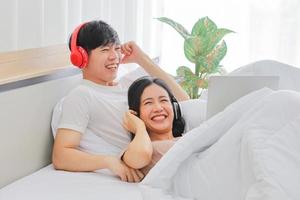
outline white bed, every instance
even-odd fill
[[[232,144],[231,135],[236,135],[240,132],[235,127],[233,132],[229,124],[234,124],[234,117],[239,118],[243,110],[239,109],[229,123],[225,120],[230,114],[230,109],[204,123],[197,131],[202,134],[197,135],[195,130],[188,136],[179,141],[153,169],[141,184],[128,183],[122,182],[107,171],[88,173],[74,173],[54,170],[50,162],[51,149],[48,145],[52,143],[50,128],[51,108],[71,87],[75,85],[76,81],[71,84],[63,84],[66,88],[61,85],[66,80],[57,80],[37,86],[32,86],[21,90],[30,90],[32,95],[40,94],[41,90],[47,89],[50,96],[49,105],[45,106],[38,106],[39,112],[44,111],[46,116],[41,121],[49,120],[49,122],[38,126],[46,127],[47,131],[31,129],[36,126],[25,125],[20,122],[16,123],[22,128],[11,129],[12,125],[2,127],[1,131],[14,130],[9,137],[9,141],[0,140],[5,149],[1,153],[2,161],[6,161],[1,169],[1,180],[4,176],[2,185],[7,185],[0,190],[0,200],[11,200],[24,199],[37,200],[44,199],[69,200],[83,199],[87,200],[102,199],[188,199],[190,192],[194,190],[196,194],[203,189],[202,199],[210,200],[234,197],[229,200],[241,199],[239,195],[248,191],[247,186],[251,185],[251,181],[244,181],[242,185],[238,185],[241,181],[235,173],[236,171],[229,168],[222,169],[222,165],[233,166],[238,162],[227,163],[223,156],[231,156],[232,148],[221,149]],[[187,117],[190,113],[188,127],[193,128],[204,119],[205,107],[202,102],[191,101],[184,111]],[[26,117],[24,118],[24,112],[8,108],[0,104],[2,110],[6,108],[6,112],[12,111],[10,121],[6,120],[6,123],[13,123],[15,119],[20,121],[24,119],[28,123],[35,120],[38,112],[28,112]],[[198,180],[193,179],[201,176],[192,176],[188,178],[184,176],[186,172],[193,169],[189,165],[195,157],[193,153],[205,152],[196,156],[206,162],[197,166],[206,173]],[[299,77],[300,73],[297,68],[298,75],[293,71],[294,81],[281,83],[281,87],[288,89],[292,83],[293,90],[300,91]],[[248,149],[239,149],[244,157],[236,157],[237,153],[232,156],[244,161],[240,163],[247,163]],[[242,180],[250,180],[252,167],[243,166],[236,170],[245,170],[244,174],[250,177]],[[296,169],[294,182],[290,183],[292,189],[300,183],[296,178],[300,175],[300,171]],[[271,70],[271,75],[289,76],[288,73],[282,73]],[[13,98],[16,106],[24,106],[22,100]],[[298,191],[287,199],[300,199],[300,195]],[[40,104],[35,101],[28,101],[29,105],[35,107]],[[226,138],[222,136],[222,131],[225,132],[225,125],[229,131]],[[24,145],[24,151],[18,151],[16,144]],[[58,86],[65,89],[55,96]],[[206,131],[210,131],[213,135],[204,138]],[[196,182],[201,184],[201,188],[197,189],[197,185],[188,185]],[[220,164],[214,168],[204,164]],[[253,194],[259,194],[258,190],[248,190]],[[253,196],[248,195],[246,199],[260,199]],[[0,94],[4,97],[11,95],[10,92]],[[248,69],[260,64],[256,63],[246,67]],[[268,66],[275,63],[270,61],[262,66]],[[295,69],[285,65],[288,72]],[[247,76],[254,71],[245,70]],[[222,181],[218,181],[218,177],[213,175],[221,175]],[[194,112],[196,105],[201,112]],[[24,92],[21,92],[20,97],[25,99]],[[7,116],[0,114],[3,121]],[[293,158],[298,158],[300,154],[296,153]],[[211,145],[210,151],[204,151]],[[206,175],[213,179],[205,179]],[[230,187],[231,183],[238,187]],[[47,146],[42,146],[48,140]],[[239,102],[237,107],[243,105]],[[249,105],[256,100],[251,100]],[[227,188],[222,186],[227,183]],[[213,169],[219,169],[215,173]],[[21,141],[15,139],[20,137]],[[41,155],[39,152],[46,152]],[[271,93],[266,91],[266,95]],[[260,189],[259,185],[255,189]],[[31,119],[34,114],[35,118]],[[10,184],[13,180],[17,180]]]
[[[143,199],[139,190],[135,183],[127,183],[121,182],[118,178],[108,174],[108,172],[86,173],[75,173],[55,170],[51,164],[30,175],[21,179],[10,185],[0,190],[0,200],[17,200],[21,199],[36,200],[68,200],[66,199],[75,200],[83,200],[81,199],[90,200],[109,199],[116,200],[124,199],[133,200],[138,200]]]

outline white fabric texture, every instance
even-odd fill
[[[87,80],[82,80],[82,83],[70,92],[65,98],[63,102],[62,109],[61,118],[58,125],[58,128],[72,129],[82,134],[79,148],[87,152],[112,155],[119,155],[120,152],[126,148],[131,139],[129,134],[122,126],[122,117],[128,108],[127,103],[127,89],[122,89],[120,85],[116,86],[105,86],[99,85]]]
[[[228,74],[229,76],[232,75],[252,75],[273,76],[278,76],[280,77],[279,84],[279,89],[283,89],[294,90],[300,92],[300,68],[294,67],[290,65],[282,63],[272,60],[261,60],[241,67],[234,71]]]
[[[55,170],[52,165],[46,167],[5,187],[0,190],[0,199],[5,200],[80,200],[143,200],[142,196],[136,184],[123,182],[116,177],[104,172],[96,172],[98,173],[90,172],[70,172]]]
[[[190,100],[179,102],[183,118],[185,119],[185,131],[183,132],[187,132],[197,127],[203,122],[206,120],[206,109],[207,101],[202,99],[190,99]]]
[[[246,96],[237,101],[215,116],[187,134],[173,146],[149,173],[143,181],[141,191],[147,195],[148,199],[154,199],[158,196],[169,198],[171,194],[176,199],[181,197],[195,199],[229,199],[233,200],[248,199],[262,200],[275,199],[296,199],[300,197],[300,169],[300,136],[299,132],[300,126],[300,94],[292,91],[281,91],[275,92],[268,89],[262,89]]]
[[[118,81],[118,83],[122,85],[125,88],[129,88],[130,85],[138,78],[143,76],[147,76],[149,74],[141,67],[137,67],[136,69],[128,73],[121,77],[120,78]]]

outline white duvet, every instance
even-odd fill
[[[204,123],[199,127],[189,132],[172,147],[169,151],[157,164],[144,179],[140,186],[144,199],[189,199],[212,200],[239,200],[243,199],[252,200],[271,200],[300,199],[300,93],[289,91],[274,91],[265,88],[250,94],[242,98],[228,107],[222,112]]]

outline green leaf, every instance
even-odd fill
[[[198,20],[193,27],[191,35],[196,36],[205,37],[209,34],[216,31],[217,30],[217,26],[216,25],[212,20],[207,17],[205,17]]]
[[[207,82],[206,84],[205,79],[202,79],[194,74],[191,70],[191,69],[185,66],[180,66],[177,70],[177,80],[180,80],[179,83],[183,88],[189,95],[192,98],[198,98],[198,89],[196,88],[206,88],[207,86]]]
[[[192,36],[188,38],[184,41],[184,52],[186,57],[190,62],[195,63],[196,63],[198,57],[202,55],[206,49],[208,44],[207,45],[207,41],[203,40],[203,38],[196,36]]]
[[[199,56],[197,60],[197,65],[195,66],[199,68],[197,69],[196,70],[202,74],[207,73],[209,68],[209,62],[208,64],[206,56]]]
[[[221,41],[223,42],[219,45],[218,44],[214,50],[213,48],[213,50],[207,57],[209,61],[209,63],[213,62],[217,63],[217,65],[219,64],[222,59],[223,59],[227,52],[227,46],[225,41]]]
[[[226,43],[223,41],[221,44],[216,46],[208,55],[204,56],[200,56],[198,57],[196,67],[199,68],[195,70],[202,74],[206,74],[217,73],[220,67],[219,63],[224,57],[226,55],[227,49]]]
[[[219,64],[222,59],[223,59],[227,52],[227,47],[225,41],[221,41],[223,42],[219,45],[217,45],[215,49],[213,49],[211,53],[207,55],[207,63],[209,64],[209,68],[208,73],[214,73],[218,72]]]
[[[208,38],[209,42],[208,40],[208,46],[206,52],[206,53],[210,53],[210,50],[211,52],[213,48],[214,49],[216,45],[220,42],[225,35],[230,33],[234,33],[234,32],[228,29],[227,29],[222,28],[218,29],[214,32],[209,35]]]
[[[185,66],[181,66],[177,68],[176,73],[178,77],[183,77],[185,79],[189,79],[194,76],[194,75],[190,68],[189,68]]]
[[[175,29],[184,39],[188,38],[190,35],[190,33],[180,24],[176,22],[169,18],[165,17],[161,17],[159,18],[155,18],[158,20],[169,25]]]

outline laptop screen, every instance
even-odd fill
[[[241,97],[249,93],[262,88],[267,87],[274,90],[278,89],[279,80],[279,76],[211,76],[209,79],[208,87],[207,110],[207,114],[206,119],[208,119],[219,112],[223,111],[227,106],[235,101]]]

